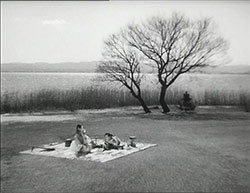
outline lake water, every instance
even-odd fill
[[[90,86],[95,87],[104,87],[108,88],[121,89],[120,84],[118,83],[110,83],[102,81],[98,81],[97,77],[103,76],[96,73],[1,73],[1,94],[4,94],[6,92],[13,92],[24,93],[31,92],[42,89],[60,89],[65,90],[85,88]],[[240,91],[250,91],[250,74],[185,74],[179,77],[172,87],[187,90],[194,92],[206,90],[233,91],[237,92]],[[145,74],[142,84],[142,88],[151,89],[157,89],[158,85],[157,84],[157,79],[156,75],[152,74]]]

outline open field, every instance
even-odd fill
[[[42,114],[2,115],[1,137],[1,192],[103,192],[147,192],[161,192],[165,191],[176,192],[194,192],[250,192],[249,180],[250,176],[250,149],[249,145],[250,131],[250,114],[246,113],[235,107],[199,107],[195,113],[182,113],[172,107],[172,112],[167,115],[162,114],[159,109],[154,109],[152,114],[143,114],[141,108],[135,107],[120,108],[99,110],[84,110],[72,112],[49,112]],[[114,133],[124,140],[130,135],[136,135],[138,141],[153,143],[157,143],[159,146],[103,164],[93,162],[62,159],[30,155],[20,155],[20,151],[28,149],[35,145],[39,145],[62,141],[73,134],[77,123],[83,123],[90,136],[97,135],[101,136],[108,131]]]

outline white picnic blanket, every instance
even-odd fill
[[[28,154],[39,155],[56,157],[60,158],[73,159],[85,160],[89,161],[104,162],[110,161],[136,152],[141,151],[146,149],[157,145],[158,144],[140,143],[136,143],[137,148],[136,146],[135,148],[127,146],[125,142],[120,143],[125,145],[123,150],[109,150],[103,151],[103,148],[98,148],[92,149],[90,153],[86,155],[78,157],[75,156],[74,152],[71,147],[65,147],[65,143],[54,143],[42,146],[44,147],[55,148],[55,150],[53,151],[44,151],[40,148],[36,148],[20,152],[20,153],[24,154]]]

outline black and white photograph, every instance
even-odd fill
[[[222,0],[210,1],[206,0],[186,1],[155,0],[125,1],[120,0],[80,1],[11,1],[3,0],[1,4],[1,193],[71,193],[96,192],[250,192],[250,1]]]

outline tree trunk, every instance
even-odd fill
[[[144,101],[141,97],[142,96],[138,96],[138,99],[146,114],[147,113],[151,113],[151,112]]]
[[[151,112],[147,106],[145,102],[142,98],[140,92],[140,90],[138,94],[135,93],[133,89],[130,89],[132,95],[139,101],[145,112],[146,113],[151,113]]]
[[[164,113],[170,112],[170,110],[167,105],[165,101],[165,96],[167,88],[166,86],[162,86],[161,89],[160,93],[160,97],[159,102],[163,110],[163,114]]]

